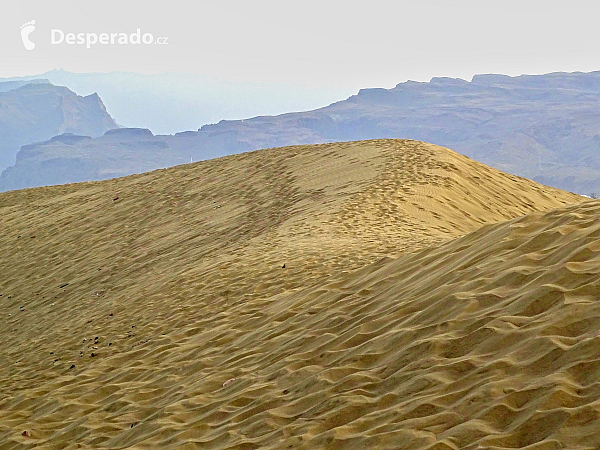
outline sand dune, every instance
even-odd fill
[[[597,288],[597,203],[494,170],[446,149],[414,141],[382,140],[263,150],[114,180],[0,193],[0,295],[0,448],[17,448],[39,445],[49,448],[391,448],[598,448],[598,401]]]

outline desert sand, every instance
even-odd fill
[[[0,448],[196,448],[219,449],[292,448],[315,449],[600,448],[600,375],[599,296],[600,203],[497,171],[444,148],[415,141],[379,140],[267,149],[113,180],[0,193]]]

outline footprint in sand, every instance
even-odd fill
[[[35,30],[35,20],[26,23],[21,26],[21,35],[24,46],[26,50],[32,50],[35,48],[35,44],[29,38],[30,34]]]

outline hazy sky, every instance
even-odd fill
[[[128,71],[146,73],[176,71],[196,73],[234,81],[271,81],[301,83],[308,86],[389,87],[407,79],[427,81],[433,76],[449,76],[470,79],[473,74],[494,72],[512,75],[558,71],[590,71],[600,69],[598,24],[600,9],[598,2],[564,1],[436,1],[432,0],[351,2],[347,1],[192,1],[170,0],[161,1],[111,0],[94,1],[0,0],[0,77],[34,74],[57,68],[78,72]],[[168,45],[94,45],[90,50],[80,45],[50,45],[50,32],[52,28],[74,33],[133,32],[138,28],[157,37],[168,37]],[[36,28],[30,37],[37,47],[26,52],[21,41],[20,25],[36,19]]]

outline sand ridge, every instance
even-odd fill
[[[548,219],[539,213],[515,220],[525,214],[581,202],[583,198],[496,171],[446,149],[416,141],[379,140],[263,150],[109,181],[23,190],[0,195],[1,242],[0,316],[0,446],[8,448],[37,444],[50,448],[156,448],[200,445],[206,448],[362,447],[399,448],[433,445],[454,449],[478,443],[501,446],[520,441],[506,428],[477,417],[484,406],[453,410],[451,397],[485,396],[478,389],[493,389],[488,372],[466,376],[488,362],[499,371],[510,363],[462,353],[467,336],[498,338],[486,328],[488,307],[478,318],[477,308],[511,296],[544,255],[556,234],[541,240],[537,223]],[[485,249],[498,236],[508,241],[503,251],[526,251],[531,264],[516,273],[508,252],[498,282],[494,264],[477,265],[494,256]],[[509,331],[545,311],[543,302],[501,323]],[[554,213],[563,233],[582,225],[561,210]],[[589,266],[570,259],[568,276]],[[478,292],[491,281],[498,284],[492,292]],[[587,218],[590,206],[580,212],[567,213]],[[431,302],[413,301],[415,291]],[[470,231],[475,234],[441,245]],[[528,365],[519,359],[515,372]]]

